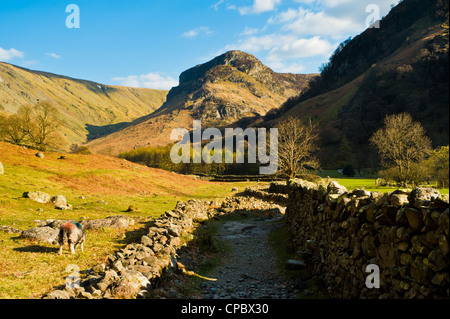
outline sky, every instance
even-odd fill
[[[177,85],[180,73],[230,50],[241,50],[252,54],[276,72],[305,73],[317,73],[340,43],[349,37],[354,37],[366,29],[369,21],[374,22],[373,18],[386,16],[393,5],[397,4],[399,0],[127,0],[0,0],[0,61],[31,69],[49,72],[111,85],[120,85],[158,89],[168,89]],[[77,6],[78,12],[73,10],[72,3]]]

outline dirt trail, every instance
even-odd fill
[[[268,241],[268,236],[274,228],[284,226],[280,216],[274,218],[254,217],[236,221],[229,221],[221,224],[218,233],[218,238],[227,242],[232,250],[224,263],[212,271],[208,276],[218,280],[202,283],[203,298],[223,299],[230,298],[241,298],[260,299],[264,298],[285,299],[294,298],[299,291],[295,288],[293,283],[283,278],[277,267],[277,258]]]

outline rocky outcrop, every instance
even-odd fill
[[[325,286],[331,298],[448,298],[449,268],[449,202],[448,195],[440,195],[436,189],[418,188],[411,190],[398,190],[384,194],[362,190],[347,191],[336,183],[330,183],[328,188],[300,180],[291,182],[286,217],[289,229],[299,255],[303,256],[314,277]],[[369,289],[365,284],[367,276],[366,267],[371,264],[378,266],[380,270],[380,287]]]

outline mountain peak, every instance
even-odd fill
[[[256,67],[258,68],[262,68],[266,71],[273,72],[271,69],[263,65],[257,58],[250,54],[245,52],[236,50],[232,50],[220,55],[209,61],[191,68],[181,73],[180,78],[180,83],[187,82],[193,80],[197,80],[203,77],[208,71],[217,66],[225,66],[229,65],[234,67],[240,71],[245,73],[250,74],[250,71]]]

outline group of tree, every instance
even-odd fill
[[[59,131],[64,123],[57,108],[49,102],[44,101],[34,104],[21,106],[15,114],[9,115],[0,115],[0,138],[13,144],[27,146],[43,151],[54,149],[59,149],[65,143],[64,138]]]
[[[436,181],[440,187],[449,187],[449,146],[441,146],[433,151],[431,140],[427,137],[424,129],[420,123],[415,121],[409,113],[401,113],[387,116],[384,121],[384,126],[375,132],[370,141],[377,149],[380,157],[381,163],[384,169],[379,173],[383,178],[394,181],[398,184],[404,184],[417,185],[424,182]]]

